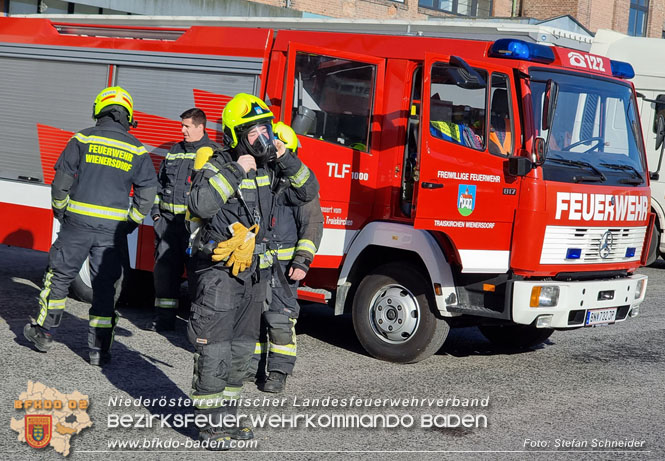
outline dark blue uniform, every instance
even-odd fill
[[[160,185],[151,214],[153,218],[160,216],[154,223],[155,241],[155,258],[154,273],[155,305],[157,312],[157,322],[163,322],[163,326],[173,327],[179,303],[179,292],[181,277],[189,259],[186,254],[189,238],[189,233],[185,225],[185,214],[187,210],[187,201],[191,185],[191,176],[197,149],[208,146],[213,148],[217,146],[205,133],[203,138],[193,143],[182,141],[173,145],[166,155],[160,166],[158,177]],[[193,295],[193,286],[189,287]],[[192,269],[187,267],[188,272]]]
[[[203,219],[205,223],[200,232],[201,245],[226,241],[231,237],[229,226],[238,221],[248,228],[257,222],[260,227],[256,240],[257,244],[251,267],[234,277],[223,262],[215,264],[207,252],[199,250],[196,259],[196,294],[192,305],[188,330],[188,338],[195,348],[192,394],[198,414],[209,414],[212,418],[235,413],[238,408],[227,401],[239,397],[243,382],[251,373],[251,360],[258,338],[260,317],[266,296],[267,280],[259,276],[258,255],[264,252],[270,239],[268,222],[273,204],[272,184],[276,175],[280,174],[290,179],[291,192],[305,201],[313,199],[318,193],[318,184],[314,176],[295,156],[283,155],[275,169],[259,168],[246,174],[239,164],[232,160],[231,151],[225,150],[215,154],[194,177],[189,200],[189,207],[192,215]],[[201,433],[223,431],[219,428],[203,427]]]
[[[120,278],[123,264],[127,257],[127,233],[136,228],[148,212],[154,200],[157,187],[155,169],[144,146],[120,123],[107,116],[99,119],[96,126],[83,130],[72,137],[55,165],[56,174],[52,186],[52,204],[55,215],[62,223],[61,229],[49,252],[49,265],[44,277],[44,285],[39,298],[40,309],[36,323],[46,331],[60,324],[70,283],[75,278],[86,258],[89,258],[93,292],[93,297],[89,318],[89,344],[91,351],[109,351],[113,337],[113,329],[117,320],[114,308],[115,283]],[[130,190],[134,187],[134,194],[130,204]]]

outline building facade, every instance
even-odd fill
[[[665,20],[665,0],[433,0],[159,0],[81,0],[74,2],[59,0],[0,0],[0,10],[7,14],[33,14],[37,13],[54,14],[123,14],[207,16],[254,16],[311,17],[416,20],[425,20],[443,17],[515,19],[520,18],[533,18],[539,20],[564,16],[571,16],[582,26],[592,32],[602,28],[610,29],[630,35],[662,38]]]
[[[592,32],[602,29],[609,29],[629,35],[662,38],[665,20],[665,0],[559,0],[555,1],[547,0],[521,0],[517,1],[505,0],[501,1],[495,0],[493,16],[511,16],[514,2],[518,4],[516,13],[520,16],[544,19],[565,15],[570,15]]]

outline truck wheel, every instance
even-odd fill
[[[69,290],[71,297],[79,301],[88,303],[92,303],[93,293],[91,283],[89,261],[87,257],[76,277],[71,284]]]
[[[69,294],[72,298],[85,303],[92,303],[93,293],[91,282],[89,260],[86,258],[79,272],[76,277],[70,285]],[[117,301],[122,291],[123,279],[122,274],[120,278],[116,283],[115,286],[116,287],[114,300]]]
[[[653,228],[650,246],[647,260],[645,265],[649,266],[653,264],[657,261],[659,253],[660,230],[657,225],[654,225]]]
[[[367,352],[376,358],[392,362],[411,363],[425,359],[439,350],[443,344],[449,332],[449,324],[443,319],[437,318],[433,311],[435,304],[426,276],[414,265],[402,263],[389,263],[376,269],[362,280],[354,297],[352,313],[354,329],[360,342]]]
[[[497,346],[510,348],[525,349],[539,345],[546,341],[552,334],[555,330],[548,328],[539,328],[529,325],[485,325],[479,327],[480,332],[493,344]]]

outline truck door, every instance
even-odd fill
[[[325,232],[317,257],[317,265],[337,267],[355,234],[373,214],[380,135],[380,122],[377,114],[381,113],[385,60],[368,56],[294,43],[289,43],[287,72],[282,110],[283,118],[298,133],[301,146],[300,155],[309,168],[316,173],[321,186],[320,195],[322,209],[325,219]]]
[[[519,190],[517,181],[506,173],[507,158],[521,145],[514,85],[510,68],[463,60],[457,57],[427,54],[424,66],[419,156],[414,194],[416,228],[440,231],[447,234],[456,250],[463,272],[490,273],[507,272],[509,265],[512,228]]]

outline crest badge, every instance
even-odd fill
[[[474,210],[476,202],[476,186],[472,185],[460,184],[458,188],[458,193],[457,202],[458,212],[463,216],[469,216]]]
[[[25,435],[26,441],[31,447],[39,449],[48,446],[52,435],[52,415],[25,415]]]

